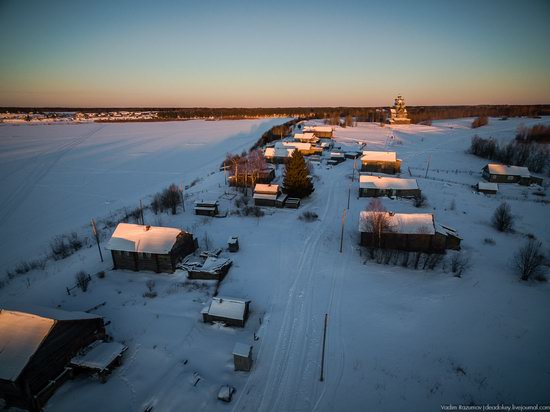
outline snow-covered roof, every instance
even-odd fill
[[[294,152],[294,148],[278,147],[269,147],[265,149],[264,155],[266,158],[279,157],[291,157],[293,150]]]
[[[360,213],[359,226],[359,232],[370,232],[371,230],[368,223],[370,213],[382,213],[386,215],[388,220],[388,229],[383,231],[387,232],[405,234],[435,234],[434,220],[432,214],[411,214],[382,212],[376,212],[362,211]]]
[[[334,131],[333,130],[332,127],[328,126],[304,126],[303,131],[306,132],[325,132],[325,133]]]
[[[311,143],[303,142],[277,142],[275,146],[277,148],[294,148],[300,150],[311,150],[312,146],[312,144]]]
[[[301,141],[313,141],[315,142],[319,140],[319,138],[313,133],[304,133],[302,134],[294,134],[294,139]]]
[[[120,355],[128,348],[124,345],[117,342],[107,342],[97,341],[92,344],[92,348],[83,355],[77,355],[71,360],[71,364],[82,367],[99,370],[104,370]]]
[[[70,320],[98,318],[101,316],[80,312],[66,312],[62,310],[38,307],[30,307],[31,313],[13,310],[0,309],[0,379],[14,381],[20,375],[32,356],[37,350],[58,320]]]
[[[278,194],[279,190],[279,185],[273,184],[275,185],[269,184],[256,184],[254,189],[255,195],[256,193],[267,194]]]
[[[397,159],[396,152],[369,151],[363,151],[363,155],[361,158],[362,161],[373,161],[392,162],[396,162]]]
[[[525,177],[529,177],[530,175],[529,169],[525,167],[515,166],[508,166],[500,164],[488,164],[487,166],[490,174],[501,175],[509,175]]]
[[[345,157],[344,153],[340,152],[331,152],[330,155],[331,158],[343,158]]]
[[[478,181],[478,189],[481,190],[498,191],[498,184],[496,183],[492,183],[480,181],[479,183]]]
[[[209,307],[206,308],[209,315],[231,319],[240,320],[244,320],[246,308],[247,301],[244,300],[226,297],[213,297]]]
[[[369,189],[390,189],[388,190],[396,189],[401,190],[414,189],[418,189],[418,187],[416,179],[406,179],[390,177],[386,177],[365,175],[360,175],[360,188]]]
[[[233,351],[233,355],[236,355],[242,357],[248,357],[252,348],[252,346],[250,345],[237,342],[234,347]]]
[[[168,254],[176,242],[178,235],[183,231],[176,228],[170,228],[123,223],[119,223],[107,245],[106,248],[110,250],[159,254]]]

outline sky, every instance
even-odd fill
[[[445,1],[323,1],[200,0],[194,1],[33,1],[0,0],[0,106],[71,107],[197,107],[388,106],[397,94],[402,94],[410,105],[494,104],[550,104],[550,0],[505,1]]]

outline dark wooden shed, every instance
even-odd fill
[[[160,273],[173,273],[179,260],[183,257],[195,251],[196,245],[193,235],[180,229],[120,223],[113,234],[106,247],[111,253],[115,269],[124,269],[136,271],[144,270]]]
[[[81,312],[68,312],[57,309],[33,307],[24,310],[0,309],[0,396],[7,404],[33,411],[39,411],[53,393],[69,376],[68,364],[78,351],[95,341],[105,337],[104,319],[97,315]]]

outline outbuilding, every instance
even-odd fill
[[[250,300],[237,299],[226,297],[221,297],[213,297],[209,305],[204,308],[201,312],[204,322],[223,322],[227,325],[232,326],[244,327],[249,313]]]
[[[267,147],[264,152],[264,156],[267,162],[277,164],[284,163],[292,154],[295,148],[279,147]]]
[[[477,183],[476,187],[478,192],[488,194],[496,194],[498,191],[498,184],[496,183],[490,183],[481,181]]]
[[[392,174],[400,173],[401,160],[397,158],[396,152],[372,151],[364,151],[361,160],[362,166],[361,170],[364,172],[370,172]]]
[[[219,214],[219,201],[206,200],[208,201],[201,200],[203,201],[196,201],[194,207],[194,211],[196,215],[215,216]]]
[[[287,198],[287,195],[282,193],[279,185],[265,184],[256,184],[253,197],[255,206],[283,207]]]
[[[38,307],[27,307],[23,309],[0,309],[0,396],[7,404],[32,411],[40,411],[54,391],[69,377],[69,362],[80,350],[95,341],[105,337],[104,321],[101,316],[82,312],[69,312],[57,309]]]
[[[237,342],[234,347],[233,351],[234,365],[234,371],[250,371],[252,366],[252,346],[250,345]]]
[[[361,175],[359,185],[359,197],[366,197],[392,196],[403,197],[418,197],[421,195],[421,191],[418,186],[416,179],[404,179],[400,178],[365,175]]]
[[[115,269],[123,269],[137,271],[143,270],[171,273],[175,271],[177,262],[183,257],[195,251],[196,244],[192,234],[176,228],[156,227],[155,226],[120,223],[115,230],[106,247],[111,253]]]
[[[455,230],[435,223],[433,214],[423,213],[411,214],[376,211],[361,211],[359,221],[359,231],[361,235],[361,245],[368,247],[413,251],[443,253],[447,249],[460,249],[460,238]]]

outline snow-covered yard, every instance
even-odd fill
[[[428,200],[425,207],[415,208],[411,200],[384,198],[383,205],[391,211],[434,213],[438,222],[454,227],[462,238],[462,253],[470,257],[471,268],[459,279],[440,266],[434,272],[374,263],[359,246],[358,217],[370,200],[358,197],[358,178],[352,182],[353,159],[333,167],[313,165],[315,192],[299,209],[267,209],[263,218],[230,215],[222,219],[195,216],[192,211],[193,200],[219,199],[222,211],[234,210],[235,189],[224,186],[224,174],[217,169],[226,152],[238,152],[249,147],[268,127],[282,120],[258,121],[161,123],[101,126],[97,124],[65,126],[0,126],[2,199],[0,226],[3,240],[2,265],[7,268],[59,233],[81,228],[93,217],[100,220],[126,205],[131,206],[172,182],[201,180],[186,191],[186,212],[177,215],[145,213],[145,223],[184,228],[194,233],[201,246],[225,247],[229,236],[239,235],[240,251],[234,254],[223,253],[235,262],[220,287],[220,295],[251,299],[251,314],[244,330],[202,323],[200,313],[215,288],[212,282],[188,281],[183,270],[168,276],[145,272],[112,271],[109,254],[101,264],[94,244],[59,262],[49,261],[45,269],[14,278],[0,292],[1,304],[21,303],[84,310],[105,303],[94,311],[109,320],[108,333],[129,347],[123,363],[105,384],[84,376],[64,384],[47,403],[48,411],[139,411],[153,405],[153,410],[318,411],[341,410],[439,410],[442,403],[549,403],[550,359],[548,353],[550,302],[550,284],[521,282],[510,266],[512,256],[530,233],[550,247],[550,205],[530,187],[510,185],[494,196],[479,195],[472,189],[487,161],[465,153],[473,134],[511,139],[518,124],[550,123],[550,118],[497,120],[475,131],[469,128],[471,119],[435,122],[433,126],[398,126],[382,128],[372,123],[336,130],[336,141],[351,148],[365,142],[368,149],[398,151],[404,177],[414,176]],[[516,233],[501,234],[490,226],[491,214],[503,199],[509,203],[516,218]],[[252,344],[254,364],[250,373],[233,371],[232,351],[236,342]],[[105,270],[105,278],[94,277],[87,292],[66,293],[79,269],[92,274]],[[324,382],[319,381],[324,315],[328,320]],[[227,383],[237,388],[232,403],[226,404],[216,399],[219,388]],[[343,251],[339,253],[341,220],[351,187],[351,203],[345,219]],[[143,297],[148,279],[155,281],[156,298]],[[316,212],[318,220],[308,223],[297,218],[305,211]]]

